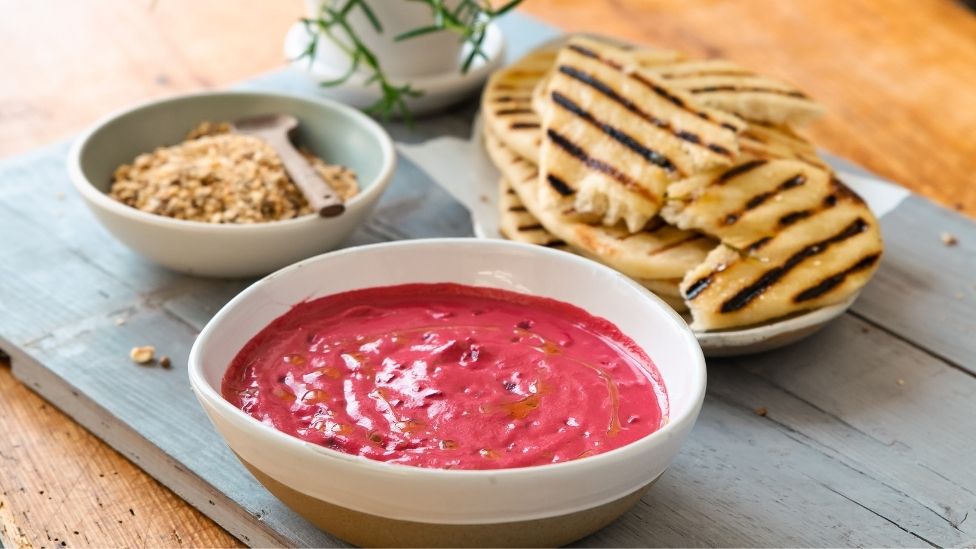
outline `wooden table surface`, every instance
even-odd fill
[[[970,185],[976,161],[976,17],[952,0],[739,0],[620,0],[613,2],[570,0],[528,0],[524,10],[568,30],[592,30],[705,54],[722,55],[791,80],[825,103],[830,114],[810,131],[821,146],[946,205],[976,216],[976,186]],[[224,85],[281,65],[280,43],[286,28],[302,12],[300,2],[166,0],[134,2],[122,0],[20,2],[0,0],[0,8],[17,16],[0,18],[0,33],[6,46],[0,50],[0,158],[68,137],[109,111],[152,97]],[[14,380],[6,368],[0,367],[0,518],[0,537],[6,547],[107,546],[225,546],[238,544],[228,534]]]

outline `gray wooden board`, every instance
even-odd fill
[[[967,519],[976,509],[976,469],[971,467],[976,441],[976,224],[913,196],[882,220],[888,251],[878,275],[849,313],[815,336],[792,347],[759,356],[709,361],[709,387],[701,418],[674,465],[634,509],[612,525],[580,543],[587,546],[726,546],[967,545],[976,542],[976,523]],[[193,398],[184,371],[192,339],[214,312],[250,281],[202,280],[162,270],[132,254],[101,229],[70,190],[64,167],[66,143],[0,163],[0,347],[12,356],[15,375],[246,543],[253,545],[333,546],[341,543],[307,524],[260,487],[221,442]],[[348,245],[392,239],[472,234],[466,212],[420,170],[402,159],[397,176],[371,220],[349,240]],[[388,124],[396,140],[417,141],[444,134],[466,136],[475,105],[473,101],[412,129]],[[552,36],[554,31],[519,15],[504,22],[512,54]],[[126,357],[130,346],[149,343],[174,359],[171,370],[133,366]],[[248,83],[244,87],[313,92],[299,76],[278,71]],[[938,238],[942,230],[959,236],[959,246],[945,248]],[[753,412],[758,406],[769,409],[764,417]]]

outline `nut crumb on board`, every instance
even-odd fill
[[[900,378],[896,380],[896,383],[901,386],[905,384],[905,380]]]
[[[166,368],[170,368],[171,366],[171,360],[168,356],[164,355],[159,359],[159,363],[161,367]]]
[[[942,243],[947,246],[955,246],[958,242],[957,237],[951,233],[946,232],[942,232],[940,236]]]
[[[138,346],[131,348],[129,356],[132,361],[138,364],[145,364],[149,363],[154,359],[155,351],[155,347],[151,345],[144,346]]]
[[[289,219],[312,213],[312,209],[299,189],[289,177],[278,155],[270,145],[257,137],[233,133],[229,124],[221,122],[203,122],[189,132],[184,142],[137,156],[131,163],[119,166],[114,172],[110,195],[115,200],[145,212],[177,219],[217,223],[233,223],[242,224]],[[303,148],[301,153],[344,201],[358,193],[358,184],[355,172],[343,166],[330,165]]]
[[[767,416],[768,412],[767,408],[765,407],[758,407],[753,410],[753,412],[757,415],[763,417]]]

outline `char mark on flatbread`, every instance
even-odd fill
[[[658,201],[657,197],[653,196],[648,190],[616,167],[602,160],[590,156],[585,150],[554,130],[548,129],[547,134],[552,143],[591,169],[602,173],[612,178],[622,184],[629,190],[651,201]]]
[[[531,104],[531,93],[520,93],[522,94],[503,95],[493,96],[489,99],[491,103],[510,103]]]
[[[685,299],[690,301],[694,299],[704,291],[711,284],[714,274],[712,273],[698,279],[688,286],[684,294]]]
[[[696,78],[708,76],[712,77],[719,76],[731,76],[735,77],[746,76],[753,76],[752,72],[745,69],[729,69],[725,70],[712,70],[714,71],[703,70],[695,72],[673,72],[659,71],[658,75],[662,78],[669,80],[679,80],[689,78]]]
[[[721,145],[713,143],[704,143],[700,136],[690,131],[674,128],[672,124],[658,117],[654,116],[642,109],[632,101],[620,95],[613,87],[591,75],[575,67],[567,65],[561,65],[556,69],[561,73],[599,92],[606,97],[619,104],[634,114],[657,127],[670,132],[680,139],[692,144],[707,148],[715,153],[730,157],[734,153]],[[732,127],[733,132],[737,128]],[[617,65],[612,66],[619,69]]]
[[[534,111],[530,108],[511,108],[507,109],[501,109],[494,112],[498,116],[504,116],[520,114],[534,114]]]
[[[752,86],[743,86],[723,85],[721,86],[708,86],[689,90],[691,93],[698,94],[722,92],[737,92],[742,93],[746,92],[753,93],[762,93],[783,95],[803,99],[809,99],[806,94],[797,90],[789,90]]]
[[[818,298],[844,283],[848,276],[873,267],[881,257],[881,253],[874,253],[866,256],[842,271],[824,278],[821,282],[798,293],[794,296],[793,301],[799,303]]]
[[[675,165],[665,155],[644,146],[636,139],[627,133],[606,123],[599,121],[589,112],[558,91],[552,91],[551,96],[555,103],[598,129],[608,136],[631,150],[649,162],[671,173],[679,173]]]
[[[766,164],[766,160],[753,160],[735,166],[721,173],[714,181],[715,184],[723,184],[739,176],[747,173]]]
[[[645,85],[661,97],[678,107],[699,117],[707,121],[719,124],[733,131],[741,130],[728,122],[717,120],[708,113],[691,107],[682,99],[658,84],[651,81],[639,74],[631,74],[635,79]],[[625,69],[620,64],[613,60],[609,59],[590,49],[578,44],[569,44],[569,49],[587,57],[597,60],[619,71]]]
[[[552,174],[548,174],[546,177],[547,181],[552,188],[562,196],[570,196],[575,192],[567,183],[560,178]]]
[[[810,217],[814,212],[811,210],[801,210],[793,212],[784,215],[779,219],[778,224],[782,227],[788,227],[803,219]]]
[[[806,177],[802,174],[798,174],[789,178],[778,185],[774,190],[763,192],[754,196],[747,201],[743,208],[738,211],[727,214],[724,221],[726,225],[734,224],[747,212],[756,208],[762,205],[771,198],[787,190],[803,185],[806,181]]]
[[[753,242],[746,247],[746,253],[753,253],[759,251],[773,238],[769,236],[765,236]]]
[[[840,232],[830,237],[808,245],[798,251],[791,256],[781,265],[772,268],[768,270],[754,282],[741,290],[730,298],[723,302],[719,310],[723,313],[730,313],[741,309],[760,296],[792,270],[807,260],[824,252],[834,245],[863,232],[868,228],[868,224],[864,219],[859,217]],[[685,294],[687,299],[692,299]]]

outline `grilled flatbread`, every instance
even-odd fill
[[[662,80],[638,67],[626,51],[590,39],[574,38],[560,52],[542,99],[542,146],[539,157],[540,175],[540,207],[564,211],[570,207],[581,213],[599,216],[602,223],[611,227],[622,220],[630,232],[639,232],[660,209],[666,187],[672,181],[702,170],[729,165],[739,152],[737,134],[746,124],[733,115],[700,105],[688,94],[670,89]]]
[[[534,164],[516,154],[487,129],[485,133],[486,148],[493,161],[516,192],[526,209],[555,237],[566,242],[576,251],[610,266],[633,278],[641,280],[672,280],[682,278],[686,272],[703,261],[708,252],[715,247],[716,242],[696,232],[681,230],[668,225],[659,219],[640,232],[632,234],[622,227],[608,227],[569,220],[560,213],[538,207],[538,169]]]
[[[736,114],[746,119],[777,125],[802,125],[822,115],[822,107],[797,88],[782,81],[755,73],[729,61],[718,59],[696,60],[682,60],[671,62],[657,62],[653,57],[642,63],[645,68],[666,82],[670,87],[689,93],[702,104]]]
[[[803,213],[813,211],[834,191],[830,173],[801,161],[788,159],[750,159],[726,169],[697,174],[669,187],[668,202],[661,214],[669,222],[682,229],[699,230],[720,239],[724,243],[736,249],[745,250],[760,240],[774,235]]]
[[[500,204],[500,225],[503,236],[514,241],[544,246],[585,256],[586,254],[573,248],[547,231],[526,208],[508,181],[503,176],[499,182]],[[679,286],[681,279],[661,280],[633,279],[660,297],[670,306],[678,312],[684,312],[688,310],[685,304]],[[598,258],[589,257],[598,261]]]
[[[541,141],[541,120],[532,108],[532,96],[533,90],[553,64],[557,54],[555,47],[533,51],[511,65],[494,73],[488,81],[482,96],[481,111],[486,125],[509,147],[513,149],[520,155],[527,158],[538,158]]]
[[[531,52],[508,67],[497,72],[489,79],[482,97],[482,109],[486,122],[498,138],[524,158],[538,159],[541,145],[541,120],[538,114],[543,111],[538,108],[559,50],[571,39],[567,36],[560,40],[553,41]],[[626,49],[638,64],[658,65],[675,62],[685,58],[684,54],[675,51],[644,47],[636,48],[631,44],[608,37],[596,35],[585,35],[591,39]],[[531,90],[531,112],[525,111],[525,98],[527,90]]]
[[[740,218],[754,233],[747,237],[745,232],[729,232],[728,237],[736,246],[724,243],[710,253],[705,261],[687,274],[682,283],[681,288],[694,318],[693,329],[710,330],[746,326],[844,301],[863,287],[876,269],[883,249],[878,222],[861,198],[836,179],[828,177],[826,195],[804,208],[780,215],[778,206],[765,207],[771,215],[756,214],[750,221],[746,215]],[[819,186],[810,181],[781,192],[787,195],[807,185]],[[694,218],[690,215],[684,219],[700,219],[703,225],[713,218]],[[809,198],[820,197],[812,191]],[[788,202],[799,203],[795,196]]]
[[[835,177],[810,143],[791,129],[820,114],[820,107],[789,84],[757,75],[729,62],[688,60],[674,52],[641,49],[575,36],[556,55],[553,49],[529,56],[488,87],[483,100],[486,148],[504,176],[501,184],[501,228],[507,238],[562,249],[598,260],[635,279],[680,311],[690,306],[695,330],[716,330],[753,325],[844,301],[861,289],[877,268],[883,249],[877,221],[864,202]]]
[[[819,157],[815,148],[811,143],[786,126],[768,126],[755,123],[751,123],[740,135],[741,160],[756,159],[772,159],[781,158],[798,160],[818,168],[829,171],[829,166]]]
[[[568,245],[544,228],[526,207],[508,181],[504,177],[499,180],[499,199],[500,231],[504,237],[510,240],[560,249],[569,250]]]

